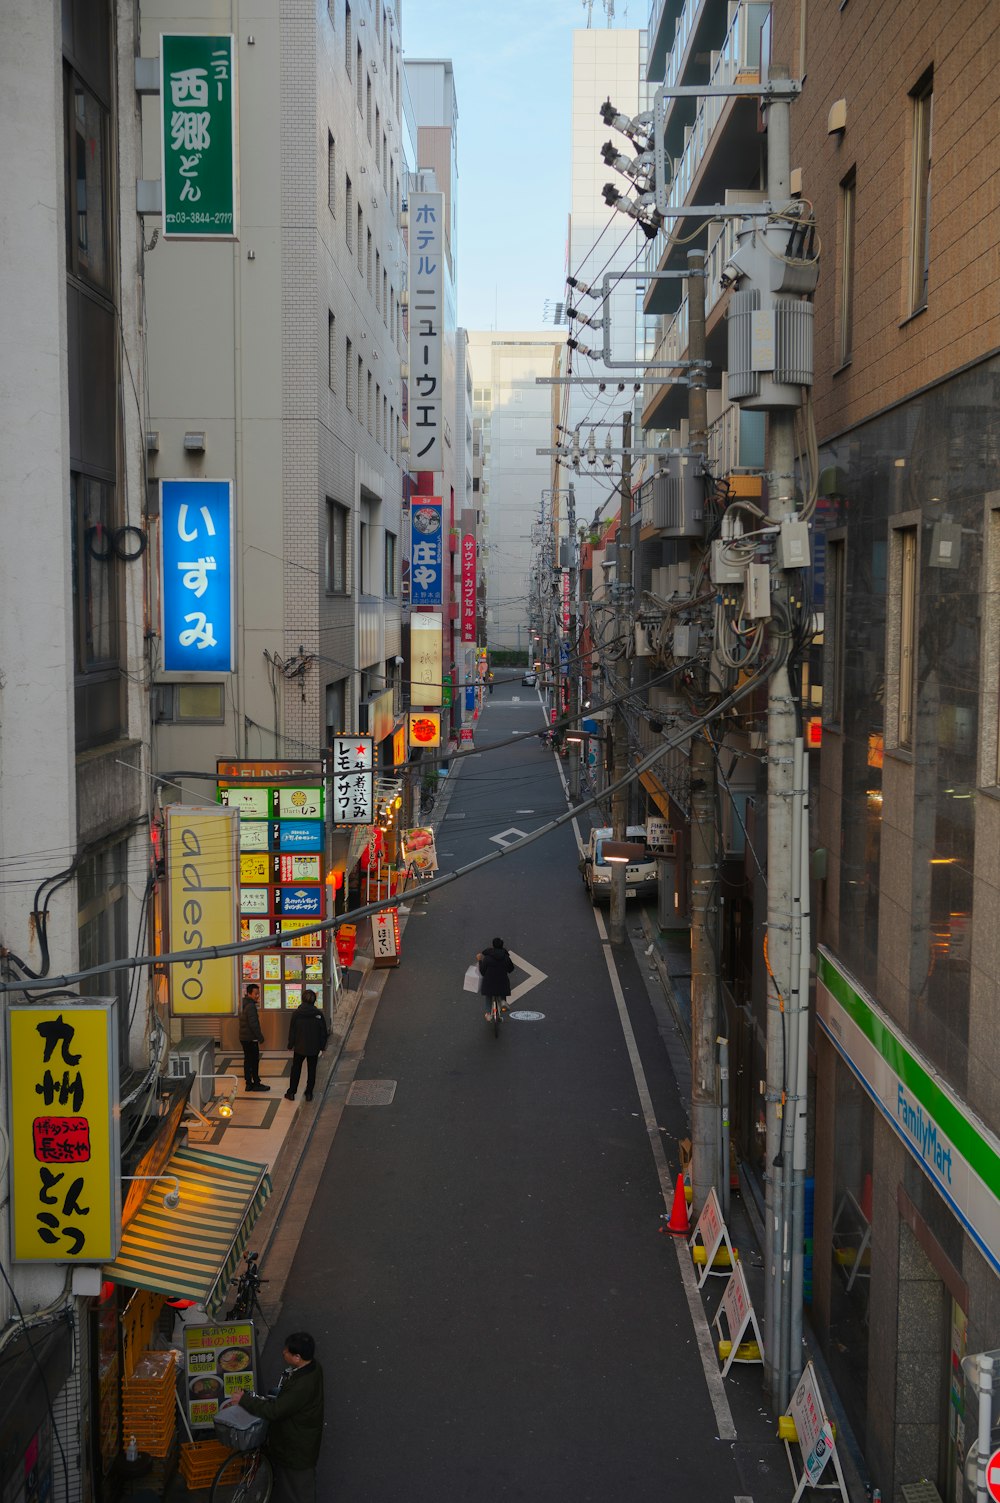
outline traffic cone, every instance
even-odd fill
[[[687,1236],[690,1229],[683,1174],[678,1174],[671,1212],[665,1230],[671,1234]]]

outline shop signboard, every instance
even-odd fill
[[[11,1005],[7,1008],[8,1120],[11,1166],[11,1257],[14,1262],[83,1264],[111,1262],[117,1254],[121,1230],[117,1001],[96,1000],[86,1003]]]
[[[422,711],[410,714],[409,721],[410,742],[414,747],[433,748],[441,745],[441,714],[434,711]]]
[[[403,831],[402,836],[404,858],[409,865],[422,874],[428,874],[438,869],[434,830],[430,827],[414,827]]]
[[[161,171],[163,200],[163,231],[165,238],[233,239],[236,235],[237,187],[235,58],[233,35],[160,34]]]
[[[817,956],[817,1021],[882,1115],[969,1234],[995,1273],[1000,1274],[1000,1140],[961,1100],[859,984],[821,946]]]
[[[330,768],[332,817],[334,825],[371,825],[374,817],[374,745],[372,737],[335,735],[333,739]]]
[[[214,1416],[226,1400],[234,1399],[243,1392],[253,1393],[255,1385],[255,1359],[254,1328],[251,1322],[229,1322],[216,1325],[190,1325],[184,1329],[184,1390],[188,1421],[193,1430],[211,1427]]]
[[[411,435],[411,465],[414,470],[443,471],[443,434],[444,262],[445,197],[441,192],[410,192],[409,197],[409,333],[408,428]]]
[[[440,612],[420,612],[410,616],[411,646],[411,704],[415,707],[440,707],[443,699],[443,681],[442,616]]]
[[[217,674],[234,671],[234,612],[233,489],[231,480],[165,479],[160,482],[162,667],[166,673]]]
[[[376,968],[394,966],[398,965],[400,954],[400,939],[398,911],[394,908],[371,916],[371,925],[373,948],[373,963]]]
[[[264,1010],[290,1010],[299,1005],[304,984],[321,991],[327,972],[329,946],[325,931],[299,936],[296,928],[321,922],[325,914],[325,832],[326,792],[322,762],[303,760],[283,762],[217,762],[218,796],[224,806],[246,811],[240,819],[241,939],[270,941],[270,945],[241,957],[240,969],[243,981],[261,984]]]
[[[461,543],[461,642],[466,643],[474,643],[476,639],[476,560],[477,548],[475,536],[469,533],[463,535]]]
[[[200,952],[206,947],[232,944],[238,940],[239,872],[237,864],[239,815],[234,809],[174,804],[166,808],[166,870],[168,889],[169,945],[173,952],[192,951],[192,957],[170,965],[170,1003],[173,1016],[236,1014],[238,994],[236,959],[232,956],[217,959],[205,958]]]
[[[441,606],[443,599],[443,562],[444,556],[442,526],[442,498],[435,496],[414,496],[411,503],[412,531],[410,576],[411,584],[411,605],[416,606]]]

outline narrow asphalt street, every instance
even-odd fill
[[[707,1374],[675,1243],[658,1232],[665,1197],[650,1138],[658,1135],[670,1174],[677,1175],[677,1138],[687,1131],[676,1085],[633,946],[616,953],[617,984],[613,986],[602,932],[580,880],[572,824],[412,905],[398,969],[390,975],[376,1009],[363,1009],[342,1060],[319,1107],[319,1137],[335,1132],[284,1291],[283,1307],[266,1351],[264,1378],[276,1375],[282,1335],[300,1328],[314,1332],[327,1381],[329,1425],[320,1470],[320,1498],[392,1503],[452,1500],[750,1500],[761,1503],[790,1495],[788,1474],[760,1396],[760,1368],[745,1369],[721,1399],[735,1426],[726,1434]],[[462,761],[437,838],[442,871],[462,864],[566,811],[566,798],[554,756],[526,735],[543,723],[539,697],[516,682],[498,685],[477,727],[477,754]],[[482,999],[462,990],[463,970],[495,934],[545,978],[519,998],[498,1039],[484,1019]]]

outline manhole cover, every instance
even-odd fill
[[[509,1012],[507,1016],[513,1020],[534,1022],[544,1020],[544,1013],[528,1010],[516,1010]]]
[[[380,1106],[390,1104],[393,1099],[397,1082],[390,1079],[369,1079],[367,1080],[355,1080],[351,1085],[347,1099],[347,1105],[366,1106]]]

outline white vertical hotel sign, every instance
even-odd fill
[[[958,1097],[929,1062],[912,1047],[871,997],[841,969],[830,953],[820,948],[817,958],[817,1018],[820,1025],[894,1131],[927,1174],[995,1272],[1000,1273],[1000,1141]]]
[[[442,409],[444,289],[444,196],[441,192],[411,193],[408,198],[409,240],[409,328],[410,362],[409,391],[410,463],[414,470],[439,471],[443,469],[443,414]]]
[[[416,612],[410,616],[411,678],[411,705],[429,707],[442,705],[442,614],[438,612]]]

